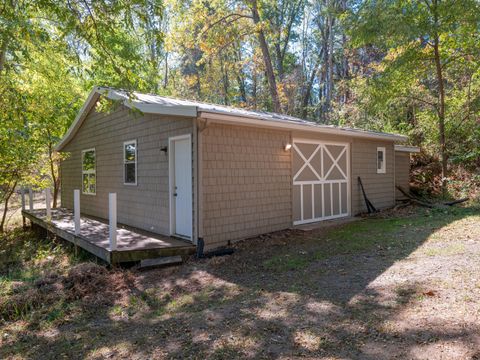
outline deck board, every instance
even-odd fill
[[[109,227],[106,221],[103,219],[81,216],[81,230],[79,235],[75,235],[74,230],[74,223],[72,211],[62,208],[57,209],[52,209],[51,221],[46,221],[46,209],[26,210],[22,214],[36,224],[79,246],[110,263],[115,263],[136,261],[164,256],[181,255],[185,255],[194,253],[196,247],[191,242],[166,236],[164,236],[118,224],[117,235],[117,250],[111,251],[109,247]]]

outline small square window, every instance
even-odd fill
[[[386,173],[386,148],[384,147],[377,147],[377,173],[382,174]]]

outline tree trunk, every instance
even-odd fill
[[[59,181],[54,183],[53,194],[53,203],[52,207],[55,208],[59,207],[58,206],[58,202],[59,188]]]
[[[348,49],[348,42],[346,33],[344,28],[342,26],[342,48],[343,52],[342,57],[342,80],[347,80],[349,77],[349,65],[347,49]],[[343,104],[347,103],[350,95],[349,92],[349,86],[344,86],[345,90],[343,96]],[[340,4],[341,8],[340,9],[343,14],[347,9],[347,5],[346,0],[342,0]]]
[[[328,44],[327,46],[328,50],[327,54],[328,54],[327,60],[328,64],[328,69],[326,89],[326,113],[328,120],[330,117],[331,103],[333,95],[333,36],[334,38],[333,29],[333,16],[330,14],[328,14]]]
[[[7,39],[7,35],[4,35],[1,45],[0,50],[0,73],[3,72],[3,71],[5,64],[6,53],[8,40]]]
[[[273,107],[274,112],[281,113],[281,108],[278,95],[276,81],[271,58],[270,54],[264,33],[262,29],[257,29],[257,35],[264,61],[266,73],[271,95]],[[255,25],[259,25],[260,19],[257,7],[257,0],[251,0],[251,5],[252,17]]]
[[[246,93],[245,83],[242,77],[243,76],[237,75],[237,80],[239,88],[240,93],[241,101],[245,103],[247,102],[247,98]]]
[[[55,157],[54,152],[54,148],[53,150],[54,144],[52,143],[48,143],[48,158],[50,170],[50,175],[52,180],[53,190],[53,203],[52,207],[55,208],[57,207],[58,201],[59,188],[60,184],[58,171],[59,167],[57,161],[58,161]],[[47,129],[47,134],[50,139],[51,137],[50,133]]]
[[[257,81],[258,83],[256,69],[254,69],[254,74],[251,76],[253,77],[252,82],[252,101],[253,109],[256,110],[257,108]]]
[[[225,105],[229,105],[228,93],[229,89],[229,82],[228,71],[226,70],[224,62],[222,57],[220,57],[220,62],[222,74],[223,89],[224,95],[224,103]]]
[[[307,110],[311,94],[311,91],[317,70],[321,63],[321,58],[322,54],[319,54],[319,56],[307,82],[306,87],[305,93],[303,97],[302,106],[302,118],[306,118],[308,113]]]
[[[166,89],[168,84],[168,52],[166,52],[165,55],[165,62],[164,75],[163,88]]]
[[[5,225],[7,213],[8,211],[8,204],[11,197],[15,190],[18,181],[15,181],[12,187],[6,193],[6,195],[4,199],[4,207],[1,221],[0,222],[0,233],[3,233]]]
[[[442,190],[445,195],[447,188],[447,182],[448,170],[447,166],[448,158],[446,147],[445,124],[445,92],[442,66],[440,57],[439,44],[439,36],[436,32],[433,41],[434,56],[438,86],[438,95],[439,101],[438,116],[439,120],[438,124],[439,128],[439,141],[441,152],[442,178]],[[438,25],[437,2],[434,1],[434,14],[435,24]]]
[[[245,75],[244,75],[242,67],[240,67],[236,73],[236,80],[237,80],[240,93],[241,101],[245,103],[247,103],[247,97],[245,81]],[[237,44],[238,48],[236,48],[235,55],[235,60],[238,64],[242,64],[242,55],[241,48],[240,44]]]
[[[282,80],[284,76],[283,58],[282,51],[280,47],[280,44],[277,43],[275,46],[276,62],[277,72],[280,80]]]

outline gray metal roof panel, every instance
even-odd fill
[[[366,134],[370,134],[374,136],[390,137],[394,140],[401,138],[407,139],[403,135],[374,131],[348,127],[343,127],[331,125],[321,124],[311,121],[287,115],[263,111],[238,108],[222,105],[213,104],[202,102],[173,98],[151,94],[146,94],[135,92],[130,93],[124,90],[107,88],[103,88],[135,103],[157,105],[168,107],[180,106],[191,107],[195,107],[198,112],[210,112],[234,116],[246,117],[270,121],[278,121],[284,123],[288,123],[302,125],[309,127],[341,130],[342,132],[354,134],[359,133]]]

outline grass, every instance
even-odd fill
[[[55,357],[73,355],[86,358],[103,357],[107,353],[114,357],[154,357],[155,351],[161,351],[158,357],[211,358],[276,357],[277,353],[261,352],[271,346],[283,348],[290,345],[289,352],[279,352],[287,357],[296,355],[316,358],[322,352],[333,352],[350,346],[343,338],[348,338],[349,343],[375,341],[357,334],[339,334],[340,341],[334,337],[343,329],[384,329],[397,333],[394,315],[382,322],[387,312],[398,307],[403,309],[453,298],[443,294],[442,289],[459,282],[437,282],[437,287],[426,288],[407,271],[394,284],[388,305],[377,305],[371,301],[377,293],[359,299],[356,306],[348,305],[359,291],[347,288],[361,282],[368,288],[381,273],[406,258],[422,267],[424,259],[442,259],[439,264],[448,265],[448,257],[472,254],[468,243],[461,234],[479,228],[479,208],[454,208],[446,210],[419,210],[411,215],[398,218],[371,218],[349,223],[337,228],[305,234],[293,234],[286,244],[265,249],[254,243],[249,249],[239,251],[218,265],[207,260],[188,263],[171,272],[155,270],[134,274],[135,279],[145,285],[142,290],[134,285],[126,297],[91,307],[87,311],[82,298],[68,299],[65,291],[48,291],[42,297],[28,296],[33,291],[40,291],[39,283],[53,275],[66,275],[74,266],[93,260],[82,252],[77,254],[66,244],[38,238],[37,234],[18,229],[8,233],[0,243],[0,358],[33,358],[39,348]],[[355,263],[358,268],[365,256],[373,257],[378,266],[372,276],[363,280],[361,271],[344,264]],[[478,299],[474,293],[465,292],[458,295],[464,307]],[[104,274],[109,279],[126,272],[109,270]],[[44,341],[45,333],[58,331],[60,335]],[[336,354],[341,357],[353,357],[348,352]],[[476,291],[480,286],[478,282],[468,290]],[[424,295],[429,290],[435,290],[435,296]],[[151,280],[141,280],[153,273]],[[337,288],[338,294],[330,294]],[[344,293],[352,293],[344,299]]]
[[[36,282],[51,274],[65,274],[72,266],[92,259],[90,255],[82,251],[75,252],[72,247],[52,239],[39,238],[38,234],[18,228],[3,235],[0,241],[0,319],[11,321],[21,320],[30,322],[34,327],[42,327],[61,322],[72,308],[72,304],[67,303],[64,299],[60,297],[51,302],[47,302],[48,294],[41,294],[35,290],[39,289]]]
[[[432,257],[439,256],[445,256],[460,255],[464,253],[466,249],[465,245],[463,244],[452,244],[442,247],[429,247],[424,250],[425,254]]]
[[[373,218],[356,221],[346,224],[341,227],[330,230],[326,237],[319,237],[315,248],[308,251],[299,251],[286,247],[285,252],[274,255],[262,262],[263,267],[269,271],[278,272],[297,271],[308,268],[312,263],[326,260],[334,256],[353,254],[367,251],[372,248],[390,250],[394,247],[396,251],[402,251],[402,247],[409,250],[410,244],[417,242],[421,238],[450,221],[478,214],[478,207],[466,208],[436,209],[421,209],[413,216],[401,218]],[[425,251],[430,256],[461,254],[466,248],[460,244],[452,244],[442,248],[435,248],[429,247]]]
[[[276,271],[280,271],[297,270],[305,268],[311,262],[311,258],[305,255],[299,255],[284,254],[280,255],[274,256],[273,257],[263,262],[263,264],[267,270]]]

